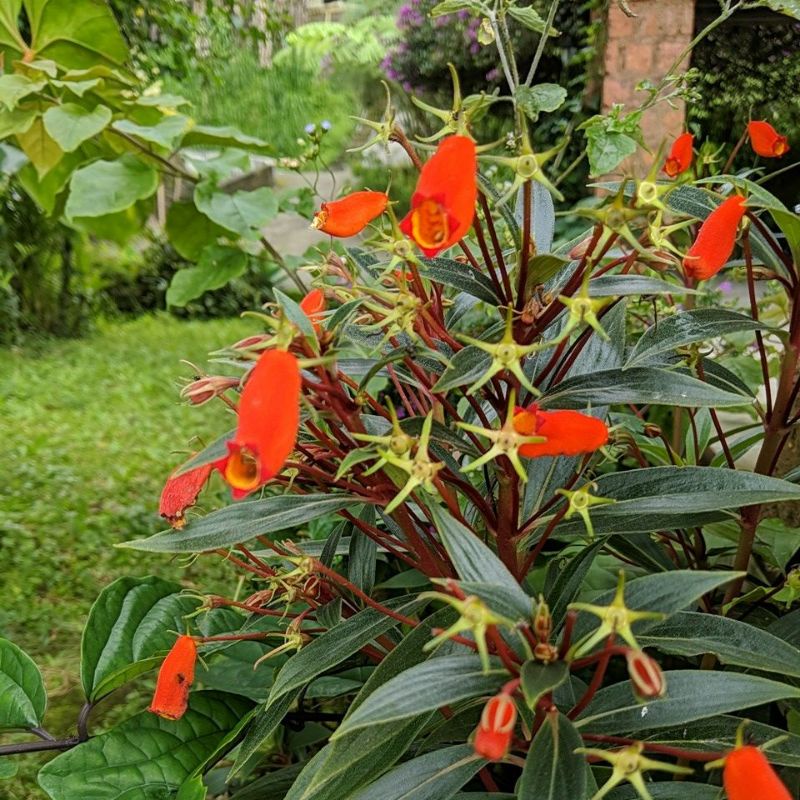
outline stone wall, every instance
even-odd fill
[[[628,5],[636,17],[629,17],[615,1],[611,0],[606,23],[606,40],[604,61],[603,104],[604,112],[616,103],[623,103],[629,108],[639,105],[646,96],[635,88],[642,80],[649,79],[655,81],[663,77],[692,38],[694,28],[695,0],[628,0]],[[643,125],[645,140],[651,148],[657,148],[663,139],[670,139],[683,132],[684,110],[682,103],[673,108],[663,102],[644,116]],[[648,155],[640,151],[630,165],[633,169],[648,162]]]

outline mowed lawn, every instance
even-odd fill
[[[192,375],[182,358],[205,367],[208,353],[258,330],[254,321],[235,320],[184,322],[162,315],[129,322],[102,324],[97,332],[82,340],[50,343],[36,350],[0,350],[0,441],[2,445],[0,495],[0,633],[26,649],[42,667],[51,696],[47,727],[70,727],[70,719],[59,706],[59,696],[70,706],[75,702],[81,629],[90,605],[102,587],[118,576],[154,574],[181,582],[186,587],[216,591],[234,591],[235,572],[213,556],[190,560],[117,548],[113,545],[164,529],[156,508],[164,478],[183,458],[234,425],[230,412],[218,401],[196,409],[179,401],[180,378]],[[204,510],[223,502],[223,488],[216,477],[209,493],[203,500]]]

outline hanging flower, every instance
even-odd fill
[[[332,202],[322,203],[320,211],[315,214],[312,224],[313,228],[335,237],[345,238],[357,235],[373,220],[379,216],[386,210],[389,198],[385,193],[372,191],[358,191]]]
[[[213,464],[231,487],[234,499],[240,499],[261,486],[279,473],[284,463],[295,447],[300,417],[299,401],[301,388],[300,370],[295,356],[282,350],[268,350],[262,354],[251,372],[243,389],[238,408],[238,426],[235,436],[227,443],[228,455]]]
[[[739,225],[745,212],[745,198],[736,194],[728,198],[710,213],[702,225],[694,243],[682,261],[686,274],[699,280],[706,280],[715,275],[729,260],[734,248]]]
[[[673,178],[689,169],[692,163],[693,155],[693,144],[694,136],[690,133],[684,133],[675,139],[666,160],[664,167],[664,171],[669,177]]]
[[[604,421],[573,410],[541,411],[535,403],[526,408],[516,407],[514,419],[514,429],[518,434],[542,436],[546,438],[545,442],[524,444],[519,449],[519,456],[530,458],[544,456],[572,455],[593,452],[608,443],[609,433],[608,428]]]
[[[160,499],[159,510],[160,515],[166,519],[173,528],[181,529],[185,524],[185,511],[194,505],[198,496],[208,480],[212,469],[212,464],[205,464],[176,476],[174,472],[168,479],[163,488]]]
[[[411,210],[401,222],[400,227],[405,234],[415,241],[426,257],[432,257],[461,240],[469,230],[473,222],[477,197],[477,162],[475,144],[468,136],[453,135],[442,140],[433,156],[423,165],[411,203]]]
[[[517,710],[513,700],[508,694],[502,693],[490,699],[484,708],[479,725],[476,731],[473,746],[477,755],[492,761],[498,761],[503,759],[509,750],[517,717]]]
[[[762,751],[753,745],[742,745],[733,750],[724,760],[723,781],[728,800],[791,800],[792,796],[775,771]]]
[[[790,150],[787,137],[779,134],[772,125],[765,121],[750,121],[747,128],[752,148],[758,155],[767,158],[780,158]]]
[[[177,640],[163,662],[158,675],[154,696],[148,711],[170,720],[180,719],[186,713],[190,688],[194,680],[195,666],[197,655],[196,643],[191,636],[181,635]]]
[[[300,307],[309,318],[313,326],[315,333],[319,336],[321,329],[321,317],[327,306],[325,296],[322,290],[317,288],[311,290],[303,299],[300,303]]]

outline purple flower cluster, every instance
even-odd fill
[[[405,30],[416,27],[420,27],[425,21],[423,14],[418,10],[419,0],[416,1],[412,0],[410,4],[405,4],[399,9],[397,19],[398,29]]]

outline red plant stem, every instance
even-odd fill
[[[528,275],[528,271],[531,253],[531,222],[532,188],[531,181],[527,180],[523,185],[523,229],[522,242],[518,266],[516,310],[521,313],[527,299],[525,295]]]
[[[527,575],[530,570],[535,564],[545,545],[558,523],[562,520],[568,509],[569,505],[565,503],[553,516],[533,550],[526,559],[523,566],[521,575]]]
[[[689,750],[655,743],[643,742],[644,750],[650,752],[671,756],[675,758],[693,761],[708,762],[717,760],[723,757],[724,753]],[[638,740],[629,739],[622,737],[586,733],[581,735],[584,740],[625,746],[636,744]]]
[[[613,650],[614,635],[612,634],[607,638],[604,650],[601,658],[595,671],[589,686],[583,696],[573,708],[569,711],[567,715],[569,719],[574,719],[587,707],[602,684]]]
[[[269,609],[220,597],[214,597],[215,607],[222,605],[241,609],[257,615],[296,619],[302,617],[306,618],[308,610],[300,613],[289,612],[285,610]]]
[[[725,434],[720,423],[718,416],[715,409],[710,409],[710,415],[721,447],[725,456],[729,468],[735,469],[735,461],[733,457]],[[705,374],[702,362],[702,357],[697,362],[697,367],[698,377],[705,382]]]
[[[409,157],[413,165],[418,171],[422,169],[423,163],[420,158],[415,149],[400,126],[394,126],[390,136],[390,140],[399,143]]]
[[[239,551],[243,553],[252,563],[263,570],[265,574],[274,576],[277,572],[266,563],[262,561],[244,546],[240,544],[238,547]]]
[[[571,646],[571,642],[575,624],[577,620],[577,612],[568,609],[566,616],[564,627],[564,631],[559,649],[559,659],[563,661]]]
[[[260,569],[234,556],[230,551],[221,548],[212,551],[223,557],[223,559],[230,561],[240,568],[255,574],[261,577],[271,577],[274,573],[270,568],[270,573],[266,574]]]
[[[397,612],[385,606],[372,598],[357,586],[345,578],[334,570],[329,568],[320,562],[315,560],[314,565],[314,569],[327,577],[329,581],[338,586],[345,589],[358,597],[366,604],[385,615],[411,627],[416,627],[419,623],[415,620]]]
[[[796,266],[783,250],[769,229],[757,215],[747,212],[747,216],[766,240],[772,249],[786,267],[791,285],[793,291],[797,289],[797,279]]]
[[[755,322],[759,322],[759,317],[753,272],[752,254],[749,235],[746,230],[742,242],[747,272],[747,282],[751,314]],[[772,414],[773,406],[769,372],[769,364],[761,330],[755,330],[755,336],[758,347],[766,396],[766,418],[768,422]]]
[[[489,252],[483,229],[478,216],[476,215],[474,221],[473,226],[482,256],[486,265],[493,285],[498,298],[502,300],[504,299],[503,289],[494,263]]]
[[[492,776],[488,768],[489,767],[483,767],[478,774],[487,792],[491,793],[495,793],[499,792],[499,788]]]
[[[479,191],[478,195],[479,201],[490,235],[498,269],[500,273],[505,293],[505,303],[510,305],[513,301],[513,292],[508,272],[503,255],[503,252],[489,207],[485,193]]]

